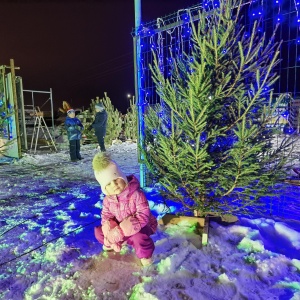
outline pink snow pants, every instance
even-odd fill
[[[128,245],[132,246],[135,250],[136,254],[139,259],[144,258],[150,258],[152,255],[154,251],[155,246],[153,241],[150,236],[153,232],[151,228],[147,225],[146,226],[142,228],[139,232],[131,236],[127,237],[124,238],[124,242],[126,241]],[[94,233],[97,240],[102,244],[104,244],[104,236],[102,230],[102,226],[97,226],[99,227],[95,227]]]

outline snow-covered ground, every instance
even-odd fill
[[[240,217],[238,222],[227,226],[214,221],[210,222],[208,246],[200,246],[200,237],[192,230],[193,226],[185,221],[175,225],[161,225],[153,238],[155,242],[154,265],[148,268],[142,268],[131,248],[124,249],[120,254],[103,252],[102,247],[94,238],[93,227],[100,224],[100,212],[103,197],[98,184],[94,178],[91,164],[95,151],[93,145],[85,145],[82,149],[83,160],[75,163],[70,162],[68,152],[62,149],[59,153],[30,155],[26,153],[23,158],[11,165],[0,165],[0,299],[113,299],[118,300],[127,299],[136,300],[157,299],[180,300],[245,299],[253,300],[260,299],[300,299],[300,187],[292,185],[280,186],[278,197],[283,204],[274,208],[276,217]],[[111,146],[108,151],[126,173],[139,176],[136,144],[127,142]],[[155,190],[148,189],[146,193],[153,212],[159,219],[164,211],[161,198]]]

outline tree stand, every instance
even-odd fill
[[[175,225],[179,223],[181,221],[186,221],[190,223],[191,225],[193,224],[197,224],[197,228],[199,231],[201,235],[201,245],[204,246],[208,244],[209,221],[212,220],[217,222],[223,225],[227,225],[227,226],[234,223],[238,221],[237,217],[230,214],[219,215],[213,214],[215,213],[210,213],[204,217],[197,211],[194,211],[194,216],[179,216],[167,213],[157,222],[161,225],[173,224]]]
[[[201,242],[202,246],[207,245],[208,241],[209,216],[203,217],[201,217],[197,216],[197,212],[194,212],[195,216],[178,216],[171,214],[166,214],[157,222],[161,225],[173,224],[175,225],[177,224],[181,221],[187,221],[191,223],[192,224],[197,224],[197,230],[198,228],[201,235]]]

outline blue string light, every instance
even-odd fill
[[[218,1],[214,1],[213,6],[214,4],[214,8],[216,8],[220,6],[220,2]]]
[[[164,112],[162,111],[158,113],[158,115],[161,119],[164,115]]]
[[[185,21],[183,22],[185,23],[189,22],[190,18],[189,14],[188,13],[184,13],[181,17],[181,20]]]
[[[287,119],[289,115],[289,111],[287,109],[285,112],[280,115],[284,118]]]
[[[206,142],[207,138],[207,133],[206,132],[202,132],[200,136],[200,141],[202,142]]]
[[[280,23],[282,22],[282,18],[283,18],[281,14],[280,13],[277,17],[277,22]]]
[[[286,125],[283,129],[283,133],[288,134],[293,134],[295,131],[296,130],[291,127],[287,125],[287,127]]]
[[[183,61],[182,53],[186,52],[188,56],[192,53],[194,46],[191,38],[192,32],[190,25],[191,20],[190,15],[186,10],[181,10],[177,12],[177,23],[179,20],[179,25],[163,31],[156,30],[160,27],[170,25],[165,20],[156,22],[156,25],[142,25],[137,29],[141,39],[141,50],[142,54],[141,63],[142,67],[141,84],[143,103],[147,105],[156,103],[160,101],[160,95],[157,95],[151,78],[151,72],[148,66],[153,61],[152,50],[156,51],[159,62],[159,69],[168,79],[171,83],[175,80],[174,71],[178,66],[178,58]],[[295,54],[291,55],[283,55],[284,66],[289,65],[288,71],[293,69],[295,73],[295,66],[298,75],[300,57],[298,48],[300,41],[299,30],[294,28],[296,26],[300,28],[300,19],[298,13],[300,4],[300,0],[275,0],[267,2],[263,0],[253,0],[247,8],[247,12],[245,16],[247,26],[243,39],[250,39],[250,28],[254,21],[261,19],[262,21],[261,26],[256,29],[260,35],[273,28],[278,24],[285,30],[291,28],[288,39],[280,46]],[[202,9],[209,11],[219,6],[220,2],[216,0],[202,0]],[[191,63],[195,62],[192,56],[184,59],[185,69],[191,73],[193,72]],[[166,128],[171,128],[172,124],[166,120],[167,116],[159,114]],[[281,84],[278,89],[286,91],[290,86],[287,87],[285,83]],[[253,90],[248,90],[248,96],[253,94],[258,87],[254,85]],[[263,91],[264,95],[270,92],[271,87],[264,87]],[[279,74],[283,68],[281,62],[276,70]],[[223,48],[220,52],[224,55],[228,54],[228,49]],[[224,143],[219,141],[215,147],[222,148]],[[299,84],[293,91],[299,93]],[[286,81],[288,82],[292,77],[290,76]],[[205,142],[203,135],[201,142]],[[278,32],[276,38],[282,33]],[[221,117],[222,121],[226,117]],[[158,132],[155,128],[154,132]]]

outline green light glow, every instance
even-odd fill
[[[240,250],[244,250],[246,252],[264,252],[264,247],[261,241],[260,240],[254,241],[246,237],[241,240],[242,241],[238,244],[237,248]]]
[[[143,299],[152,300],[159,300],[159,299],[152,295],[146,292],[145,291],[144,287],[144,283],[139,283],[133,287],[133,290],[131,296],[130,295],[129,300],[139,300]]]
[[[300,260],[296,259],[292,259],[292,263],[294,267],[295,266],[298,270],[299,272],[300,270]]]
[[[17,268],[17,273],[20,274],[24,274],[22,275],[26,274],[26,268],[25,267],[21,265],[21,266]]]
[[[276,284],[283,287],[292,289],[294,292],[299,291],[300,291],[300,282],[294,282],[296,281],[290,282],[284,281],[280,281]]]
[[[159,274],[163,274],[167,271],[170,270],[171,264],[171,258],[169,257],[165,258],[167,259],[162,259],[158,265],[157,264],[157,269]]]
[[[76,209],[74,203],[73,203],[69,205],[68,209],[73,210],[75,210]]]
[[[1,244],[0,242],[0,249],[4,249],[9,247],[9,244],[5,243]]]
[[[218,276],[218,281],[222,283],[229,283],[230,281],[227,275],[228,274],[223,273],[222,274]]]

